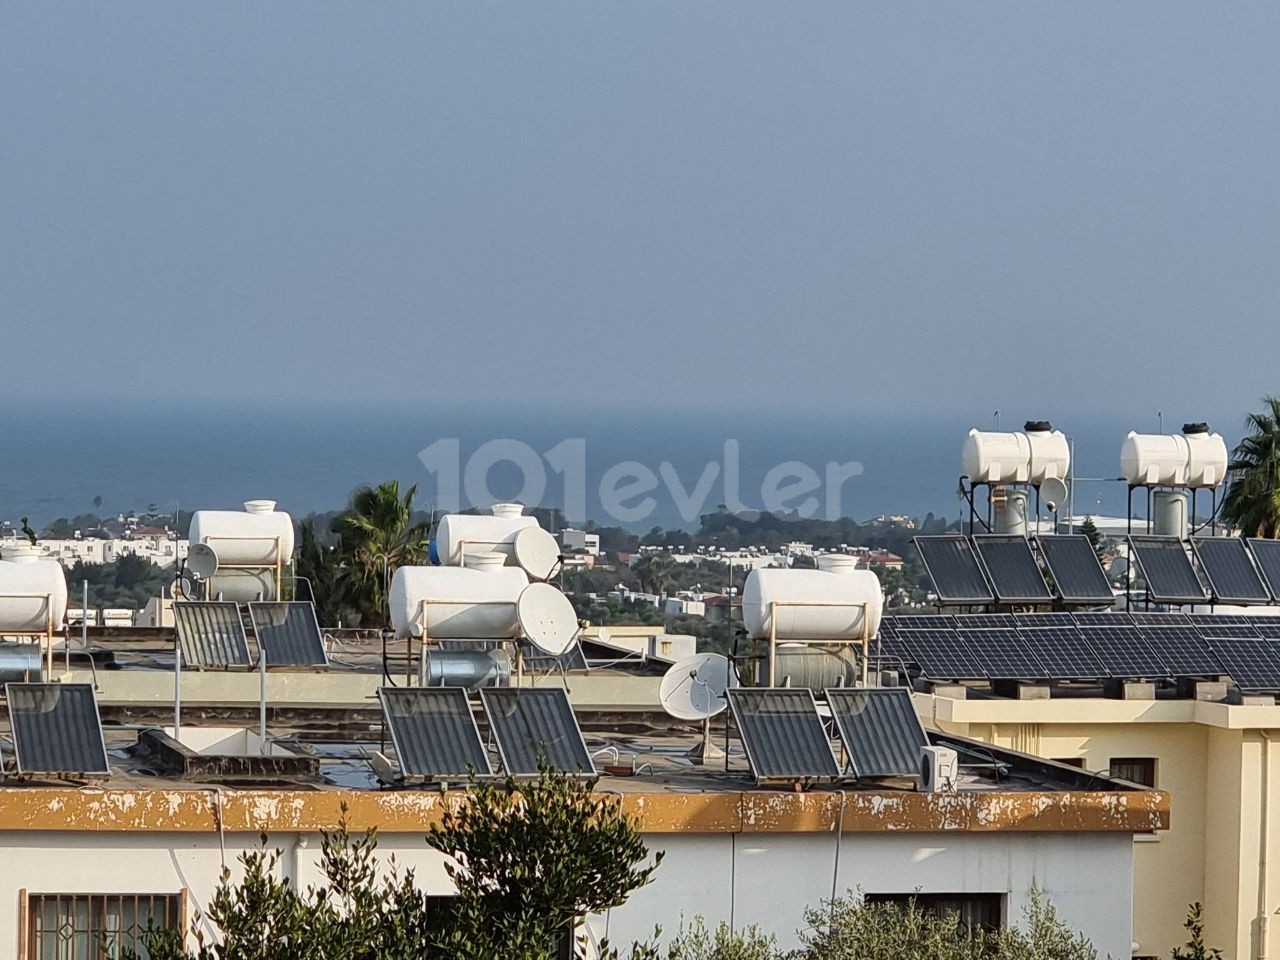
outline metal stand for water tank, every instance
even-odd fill
[[[806,601],[774,601],[769,602],[769,626],[767,664],[767,672],[768,686],[772,688],[776,683],[777,608],[786,606],[848,608],[859,607],[862,611],[862,625],[859,637],[849,638],[825,639],[820,642],[826,645],[858,645],[862,648],[861,686],[868,686],[869,670],[869,614],[867,601],[818,603]],[[810,643],[811,641],[799,640],[786,642]]]

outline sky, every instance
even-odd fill
[[[499,407],[813,412],[907,417],[1001,410],[1061,416],[1239,420],[1264,392],[1274,391],[1280,269],[1280,6],[1268,3],[1041,3],[895,4],[838,2],[308,3],[7,4],[0,40],[0,309],[6,361],[0,401],[56,390],[65,398],[407,402]]]

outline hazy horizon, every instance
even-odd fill
[[[924,417],[957,410],[985,424],[995,409],[1048,411],[1056,418],[1171,414],[1234,421],[1272,386],[1280,222],[1274,94],[1280,80],[1280,8],[1270,5],[988,3],[980,5],[759,4],[711,0],[697,5],[225,3],[209,6],[43,4],[10,8],[0,43],[0,119],[8,133],[0,192],[0,302],[7,360],[0,401],[51,393],[85,400],[291,398],[312,402],[464,403],[481,410],[582,407],[590,411],[755,411]]]

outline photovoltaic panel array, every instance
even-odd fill
[[[1232,537],[1193,538],[1192,546],[1202,569],[1205,573],[1215,599],[1220,602],[1244,605],[1270,603],[1271,594],[1257,570],[1243,540]]]
[[[173,601],[177,637],[184,662],[204,667],[248,666],[252,663],[238,604],[230,601]]]
[[[1255,561],[1266,582],[1271,595],[1280,602],[1280,540],[1253,538],[1249,538],[1246,542]]]
[[[1056,626],[1020,628],[1019,633],[1039,662],[1043,665],[1045,678],[1091,679],[1104,678],[1109,675],[1092,647],[1080,634],[1077,628]]]
[[[1191,626],[1191,621],[1186,614],[1169,612],[1150,612],[1140,611],[1127,614],[1134,624],[1140,626]]]
[[[953,626],[957,629],[1002,629],[1011,626],[1011,620],[1008,614],[999,613],[995,614],[959,614],[954,616],[954,622]]]
[[[287,602],[252,602],[248,604],[258,646],[268,666],[326,666],[328,662],[323,640],[313,604],[308,601]]]
[[[727,691],[734,721],[744,746],[752,773],[757,780],[783,779],[798,780],[839,777],[840,771],[810,690],[790,688],[739,688]]]
[[[981,604],[994,602],[994,598],[967,538],[950,534],[950,536],[921,536],[913,538],[940,602],[959,604]]]
[[[1036,543],[1059,595],[1065,602],[1087,604],[1108,604],[1113,601],[1114,593],[1089,539],[1082,535],[1049,535],[1037,537]]]
[[[1072,613],[1067,612],[1013,613],[1014,622],[1019,626],[1036,627],[1075,627],[1075,621]]]
[[[379,692],[384,718],[393,742],[402,773],[407,777],[436,778],[492,774],[492,768],[464,690],[450,687],[384,687]]]
[[[1169,677],[1217,676],[1224,672],[1222,667],[1197,629],[1189,624],[1171,624],[1167,625],[1142,625],[1137,628],[1161,657]]]
[[[1045,669],[1017,629],[1010,627],[992,629],[958,630],[959,635],[968,648],[971,655],[982,671],[982,677],[992,679],[1027,679],[1047,676]]]
[[[899,776],[918,776],[922,749],[929,741],[908,692],[901,688],[872,688],[860,689],[840,688],[826,690],[825,695],[854,775],[860,778]]]
[[[983,668],[955,630],[946,629],[928,630],[913,629],[897,631],[897,639],[906,650],[910,651],[911,658],[920,668],[923,675],[934,680],[979,679],[983,677]]]
[[[1134,621],[1129,613],[1109,611],[1105,612],[1078,612],[1073,615],[1074,624],[1078,627],[1083,626],[1109,627],[1133,625]]]
[[[1086,626],[1079,628],[1080,635],[1095,651],[1109,677],[1157,678],[1167,676],[1167,669],[1136,626]]]
[[[1146,583],[1147,595],[1152,601],[1175,604],[1204,602],[1209,598],[1192,565],[1183,542],[1176,537],[1130,536],[1129,541],[1131,552]]]
[[[479,693],[505,769],[512,775],[537,775],[541,764],[569,774],[594,774],[594,768],[565,690],[560,688],[485,688]]]
[[[1262,635],[1254,628],[1254,621],[1259,618],[1233,614],[1191,614],[1187,617],[1204,638],[1238,638],[1249,639],[1258,638]]]
[[[97,705],[91,684],[65,683],[6,683],[7,706],[15,749],[17,770],[20,775],[91,776],[107,776],[110,769]]]
[[[973,546],[982,567],[985,571],[997,600],[1007,603],[1049,603],[1052,598],[1028,541],[1022,536],[984,535],[973,537]]]
[[[1280,644],[1256,638],[1212,638],[1207,641],[1227,674],[1243,689],[1273,690],[1280,689]]]

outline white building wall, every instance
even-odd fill
[[[605,935],[617,946],[649,938],[658,924],[667,938],[698,914],[713,926],[723,920],[739,927],[755,924],[776,935],[784,948],[795,947],[804,907],[856,889],[874,893],[1004,893],[1007,919],[1016,923],[1034,885],[1044,890],[1066,924],[1087,934],[1102,956],[1129,957],[1131,940],[1132,839],[1130,834],[851,834],[841,840],[837,875],[835,838],[828,834],[658,835],[647,838],[652,849],[667,852],[653,884],[635,893],[626,905],[588,923],[595,938]],[[18,941],[18,892],[45,893],[191,893],[193,912],[206,906],[224,862],[237,872],[237,858],[259,841],[252,835],[7,832],[0,839],[0,957],[13,955]],[[445,858],[427,848],[420,835],[382,834],[378,850],[413,871],[424,892],[446,895],[453,889],[444,871]],[[269,836],[269,847],[283,849],[282,868],[302,887],[318,881],[319,837],[314,835],[280,834]]]

